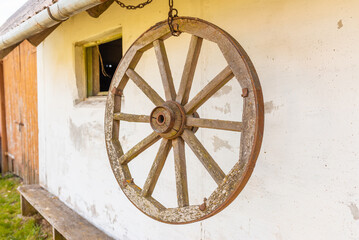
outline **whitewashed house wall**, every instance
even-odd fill
[[[124,52],[141,33],[157,22],[165,19],[168,10],[167,1],[155,1],[142,10],[127,11],[114,4],[100,18],[95,19],[84,13],[71,18],[55,30],[38,48],[38,78],[40,174],[40,184],[57,196],[70,207],[108,234],[117,239],[231,239],[281,240],[286,239],[359,239],[359,93],[359,14],[359,2],[355,0],[303,0],[235,1],[204,0],[197,1],[183,0],[174,2],[180,15],[198,17],[214,23],[233,35],[250,56],[258,73],[262,86],[265,103],[265,128],[262,148],[253,174],[244,190],[232,204],[219,214],[204,221],[187,225],[170,225],[158,222],[144,215],[132,205],[122,192],[112,173],[106,152],[103,124],[104,120],[105,96],[79,101],[76,76],[75,44],[113,29],[122,28]],[[232,80],[198,113],[203,117],[219,117],[223,119],[240,119],[241,105],[239,84]],[[223,168],[228,171],[237,158],[239,138],[236,134],[211,130],[196,133]],[[191,97],[226,64],[214,44],[204,43]],[[191,203],[198,203],[212,191],[215,185],[197,159],[187,151]],[[188,46],[188,35],[165,41],[175,81],[178,86]],[[173,159],[169,158],[154,194],[160,200],[168,206],[175,206],[175,185]],[[153,107],[134,85],[130,84],[123,101],[127,112],[149,114]],[[150,51],[145,54],[138,67],[138,71],[163,95],[154,53]],[[151,131],[149,126],[129,124],[121,127],[121,139],[128,150]],[[147,175],[157,150],[154,146],[129,166],[133,168],[135,181],[141,186]]]

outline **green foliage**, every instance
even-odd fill
[[[20,184],[20,180],[12,175],[7,175],[0,178],[0,240],[46,240],[51,238],[42,232],[41,228],[36,222],[34,218],[29,218],[23,219],[21,215],[20,202],[20,198],[19,194],[16,189]]]

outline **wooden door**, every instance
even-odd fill
[[[36,48],[25,40],[8,55],[3,61],[5,106],[7,141],[7,148],[8,170],[23,178],[24,182],[28,184],[38,183],[38,127],[37,104],[37,78],[36,55]]]

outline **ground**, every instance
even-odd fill
[[[51,228],[47,222],[38,215],[33,216],[35,217],[27,217],[25,218],[21,216],[20,201],[19,194],[16,189],[21,183],[20,179],[12,175],[7,175],[0,178],[0,240],[47,240],[52,239],[51,232]]]

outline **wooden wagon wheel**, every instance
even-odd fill
[[[105,134],[108,153],[113,172],[120,186],[125,194],[136,207],[149,216],[160,221],[173,224],[180,224],[198,221],[209,217],[219,212],[232,202],[246,184],[253,170],[261,145],[264,121],[262,92],[256,72],[249,58],[243,49],[230,35],[211,23],[195,18],[181,17],[175,19],[173,23],[179,25],[179,30],[192,35],[187,57],[179,89],[176,94],[165,48],[164,41],[172,35],[166,22],[161,22],[151,28],[139,37],[128,50],[119,65],[112,81],[107,101],[105,117]],[[242,122],[198,118],[195,114],[196,110],[232,78],[237,79],[243,91],[243,107]],[[209,128],[241,132],[241,141],[239,159],[227,175],[221,169],[195,135],[195,128]],[[189,95],[203,39],[216,43],[227,61],[228,65],[193,98],[189,100]],[[185,150],[185,144],[188,145],[215,181],[218,186],[205,202],[198,205],[189,205],[186,169]],[[174,152],[178,208],[167,208],[160,203],[151,196],[166,159],[172,146]],[[121,113],[121,97],[124,89],[130,78],[156,106],[149,115],[138,115]],[[165,93],[165,100],[161,98],[141,76],[136,72],[135,68],[143,53],[153,47],[155,51]],[[161,144],[143,188],[136,185],[133,181],[127,164],[161,138]],[[127,152],[123,152],[119,139],[119,129],[120,121],[149,123],[154,131]]]

